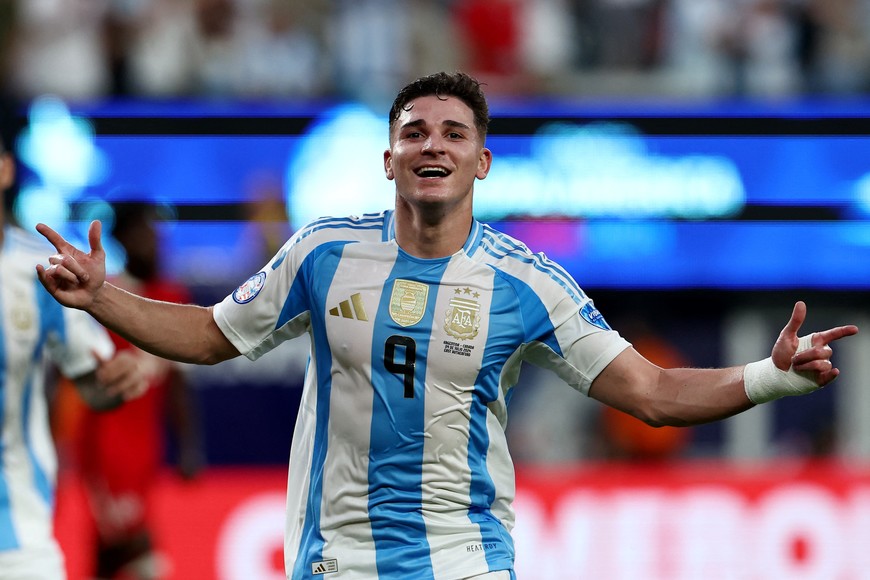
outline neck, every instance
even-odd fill
[[[396,222],[396,240],[400,247],[406,252],[416,257],[429,259],[451,256],[461,249],[467,240],[473,220],[470,208],[466,211],[454,211],[439,215],[426,214],[416,211],[412,211],[405,205],[397,203],[395,214]]]

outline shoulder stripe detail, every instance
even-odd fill
[[[384,226],[384,213],[378,214],[365,214],[359,217],[355,216],[344,217],[340,218],[328,217],[321,218],[310,223],[298,231],[294,236],[293,245],[313,234],[320,231],[327,230],[345,229],[356,232],[376,230],[382,230]]]
[[[550,260],[542,253],[533,253],[524,244],[505,234],[499,232],[488,226],[484,226],[484,231],[481,246],[486,253],[498,259],[512,259],[532,265],[535,269],[547,275],[558,284],[567,290],[578,305],[588,299],[586,295],[573,278],[558,264]]]

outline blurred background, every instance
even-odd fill
[[[159,275],[190,290],[190,299],[205,306],[220,300],[261,267],[294,230],[316,216],[378,211],[393,204],[392,186],[381,173],[389,106],[397,90],[417,76],[441,70],[464,70],[484,81],[493,118],[488,145],[496,155],[492,174],[475,189],[477,216],[568,268],[611,325],[660,366],[725,366],[764,358],[798,298],[808,303],[807,332],[852,322],[867,329],[834,349],[843,377],[813,396],[781,400],[720,423],[688,429],[650,429],[579,395],[548,373],[526,368],[512,404],[508,433],[518,468],[517,570],[520,578],[869,578],[870,502],[870,207],[870,0],[1,0],[0,5],[0,67],[4,99],[22,130],[13,143],[21,166],[17,189],[6,194],[7,213],[26,229],[43,220],[81,245],[90,219],[113,223],[118,202],[147,201],[158,209]],[[201,469],[194,479],[179,478],[169,467],[155,487],[155,523],[169,578],[280,578],[284,476],[308,349],[300,338],[253,363],[243,359],[184,371],[196,415]],[[89,542],[75,458],[64,443],[80,428],[64,397],[56,408],[63,473],[57,512],[73,580],[87,574]],[[106,240],[112,273],[121,273],[128,257],[118,240]],[[184,456],[174,432],[166,428],[167,467]]]

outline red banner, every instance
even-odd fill
[[[740,467],[717,462],[651,466],[608,464],[555,469],[520,469],[517,476],[516,573],[521,580],[590,578],[663,580],[732,579],[844,580],[870,578],[870,470],[829,463],[780,463],[759,467]],[[155,490],[154,530],[171,580],[267,580],[284,578],[282,563],[285,469],[211,469],[195,483],[184,483],[167,472]],[[81,488],[73,479],[62,479],[58,500],[58,536],[66,553],[70,580],[88,579],[91,534]]]

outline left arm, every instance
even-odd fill
[[[858,332],[857,327],[849,325],[818,332],[802,339],[798,338],[797,333],[806,316],[806,305],[798,301],[788,323],[779,335],[769,359],[744,366],[715,369],[663,369],[648,361],[633,349],[626,349],[610,363],[592,383],[589,395],[603,403],[628,413],[654,426],[686,426],[720,420],[747,410],[756,404],[785,396],[811,392],[833,381],[839,373],[830,360],[832,353],[829,343]]]

